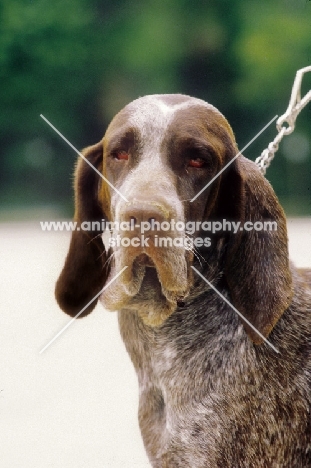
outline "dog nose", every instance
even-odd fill
[[[170,213],[169,209],[165,207],[164,203],[159,202],[147,201],[149,202],[136,200],[124,206],[120,213],[120,221],[130,223],[131,226],[135,228],[138,232],[144,223],[144,227],[148,222],[151,230],[156,228],[157,230],[161,230],[161,226],[164,221],[169,221],[170,217]]]

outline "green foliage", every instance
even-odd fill
[[[268,107],[270,101],[281,101],[290,91],[291,85],[297,69],[305,67],[311,63],[311,48],[310,33],[311,5],[307,5],[306,2],[286,2],[282,1],[270,2],[266,1],[260,2],[251,1],[242,5],[242,15],[244,27],[235,46],[236,55],[242,71],[241,78],[235,85],[238,100],[251,109],[262,107],[262,101],[266,101]]]
[[[58,204],[66,207],[72,198],[71,178],[76,155],[47,125],[38,115],[42,113],[79,149],[101,139],[110,118],[129,101],[144,94],[181,92],[197,96],[213,103],[226,115],[233,126],[240,148],[275,115],[285,112],[296,70],[311,63],[310,28],[311,2],[304,0],[268,0],[256,1],[228,0],[203,2],[199,0],[136,0],[87,0],[2,0],[0,8],[1,27],[0,32],[0,101],[1,150],[0,193],[4,205],[19,204]],[[291,208],[291,212],[311,213],[310,188],[311,159],[310,150],[304,159],[296,163],[284,158],[282,147],[268,174],[278,193]],[[254,159],[277,133],[273,125],[245,154]],[[310,146],[311,106],[299,116],[298,131]],[[307,78],[305,90],[311,88],[311,77]]]

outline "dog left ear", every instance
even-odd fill
[[[71,242],[64,266],[56,285],[55,293],[57,301],[62,310],[73,317],[88,304],[104,286],[108,274],[107,267],[107,254],[102,239],[102,231],[81,230],[81,223],[86,222],[91,223],[95,221],[101,223],[105,215],[102,209],[102,204],[99,200],[99,188],[101,184],[100,176],[94,169],[102,172],[103,158],[103,146],[101,142],[84,150],[83,154],[92,167],[83,159],[79,157],[75,173],[75,220],[77,224],[76,230],[72,232]],[[97,303],[96,298],[80,316],[84,316],[91,312]]]
[[[289,266],[286,221],[284,212],[270,184],[262,175],[254,163],[240,155],[232,165],[229,181],[233,184],[231,188],[236,198],[234,218],[239,220],[241,224],[237,234],[232,234],[228,247],[225,269],[225,276],[230,290],[232,303],[251,324],[266,338],[270,333],[283,313],[290,304],[293,293],[291,275]],[[264,340],[244,321],[245,330],[256,345]],[[232,198],[228,202],[233,210]]]

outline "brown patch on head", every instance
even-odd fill
[[[229,163],[238,152],[233,132],[229,124],[222,114],[212,106],[197,99],[190,99],[185,107],[177,108],[167,129],[163,145],[168,147],[170,153],[175,153],[180,156],[186,147],[202,150],[210,154],[209,167],[210,171],[206,171],[206,179],[204,185],[208,183],[223,167]],[[207,190],[202,193],[197,202],[192,204],[193,206],[205,203],[206,207],[203,218],[206,219],[215,211],[221,187],[225,172],[215,179]],[[200,190],[196,186],[193,195],[194,196]]]
[[[227,152],[228,142],[236,149],[235,138],[231,127],[226,119],[219,111],[209,104],[199,104],[195,101],[201,102],[198,100],[191,100],[185,108],[176,109],[173,119],[167,130],[167,135],[171,134],[183,135],[196,138],[201,138],[208,142],[220,158],[220,165],[222,166],[225,162],[225,156]]]

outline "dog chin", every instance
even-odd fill
[[[129,267],[102,293],[100,300],[105,308],[112,311],[126,309],[135,310],[146,325],[154,327],[161,326],[176,309],[178,300],[186,296],[188,292],[183,288],[172,291],[167,289],[160,279],[160,275],[151,258],[145,255],[141,255],[134,260],[131,268]],[[117,274],[116,269],[112,268],[108,282]],[[176,285],[181,280],[179,276]]]
[[[178,296],[169,292],[170,291],[165,290],[158,279],[156,268],[146,267],[140,289],[136,295],[132,297],[123,309],[136,310],[138,314],[146,325],[154,327],[162,325],[166,320],[176,309]]]

